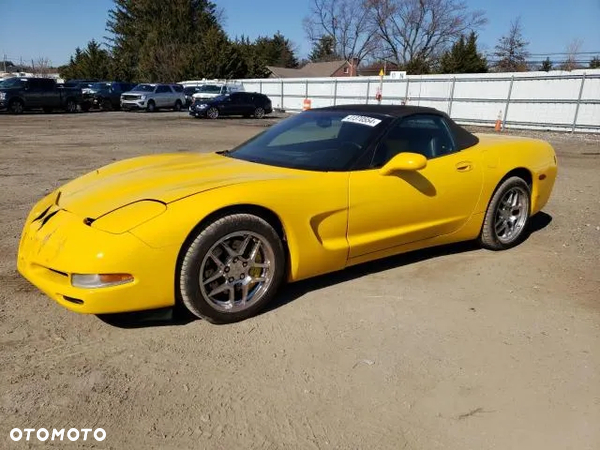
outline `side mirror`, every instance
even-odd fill
[[[425,156],[415,153],[400,153],[396,155],[379,170],[379,173],[384,176],[393,174],[394,172],[405,171],[417,171],[427,167],[427,160]]]

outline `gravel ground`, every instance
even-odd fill
[[[520,246],[508,252],[488,252],[469,245],[452,246],[388,259],[287,287],[276,304],[265,314],[235,325],[217,327],[202,321],[112,324],[64,310],[24,281],[16,272],[16,252],[22,224],[32,204],[46,192],[91,169],[125,157],[169,151],[212,151],[231,147],[278,120],[195,120],[182,113],[113,113],[0,115],[0,440],[0,448],[35,448],[41,445],[57,448],[95,448],[318,449],[528,449],[600,449],[600,237],[600,137],[520,131],[509,132],[549,139],[559,155],[559,177],[549,204],[533,221],[534,233]],[[108,437],[102,442],[12,442],[8,433],[14,428],[104,428]]]

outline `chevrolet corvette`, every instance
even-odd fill
[[[557,175],[557,161],[554,149],[545,141],[498,134],[473,134],[437,109],[409,106],[343,105],[307,110],[277,123],[233,149],[208,153],[188,152],[137,157],[112,163],[73,180],[41,199],[32,209],[25,222],[17,257],[18,271],[42,292],[71,311],[99,315],[157,309],[179,305],[211,323],[232,323],[257,315],[277,294],[284,283],[298,281],[400,253],[462,241],[477,241],[485,249],[502,250],[514,247],[525,239],[530,219],[548,203]]]

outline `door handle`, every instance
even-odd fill
[[[460,172],[466,172],[472,170],[472,163],[469,161],[463,161],[456,164],[456,170]]]

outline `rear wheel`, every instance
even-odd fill
[[[529,186],[521,177],[513,176],[502,182],[494,194],[488,206],[479,240],[483,247],[493,250],[502,250],[514,247],[523,241],[530,217],[531,191]]]
[[[191,313],[212,323],[230,323],[239,321],[253,316],[266,306],[275,295],[284,279],[285,263],[285,254],[282,242],[274,228],[262,218],[249,214],[235,214],[221,218],[199,232],[185,250],[180,268],[179,287],[183,303]]]
[[[65,108],[68,113],[73,113],[77,112],[77,103],[72,99],[68,99],[66,102]]]
[[[180,100],[178,100],[175,102],[174,109],[176,111],[181,111],[182,107],[182,104]]]

